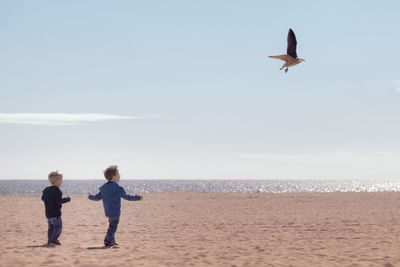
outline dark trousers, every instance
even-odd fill
[[[115,240],[114,236],[117,230],[118,225],[119,221],[119,216],[115,217],[109,217],[109,225],[106,236],[105,237],[104,243],[106,246],[109,245],[115,245]]]
[[[49,218],[47,219],[48,223],[48,240],[49,242],[58,240],[59,237],[62,231],[62,221],[61,216],[57,217]]]

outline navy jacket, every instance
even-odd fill
[[[127,195],[123,187],[118,184],[114,182],[109,181],[99,188],[99,193],[95,195],[89,195],[89,199],[92,200],[98,201],[102,199],[106,217],[115,217],[120,216],[121,208],[121,198],[131,201],[139,201],[141,196],[135,195]]]
[[[57,217],[61,216],[61,211],[62,203],[70,202],[70,198],[62,198],[62,193],[58,186],[50,186],[46,187],[43,191],[42,198],[43,202],[44,200],[46,217],[48,218]]]

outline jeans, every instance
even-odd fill
[[[58,240],[59,237],[62,231],[62,221],[61,216],[57,217],[49,218],[47,219],[48,223],[48,241],[50,242]]]
[[[109,217],[109,225],[106,236],[105,237],[104,244],[107,245],[115,245],[115,240],[114,236],[117,230],[117,228],[119,221],[119,216],[115,217]]]

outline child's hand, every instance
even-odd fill
[[[143,196],[139,196],[139,201],[142,201],[143,200]]]
[[[69,203],[71,200],[71,198],[68,196],[67,198]]]

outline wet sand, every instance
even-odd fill
[[[47,223],[44,213],[44,206],[39,196],[0,196],[0,266],[386,266],[400,266],[400,193],[337,193],[275,194],[211,193],[156,193],[146,194],[143,202],[129,202],[122,199],[122,214],[116,237],[119,249],[101,249],[108,224],[101,202],[90,201],[84,196],[71,196],[72,201],[63,205],[63,232],[60,238],[61,246],[53,247],[41,247],[47,240]]]

